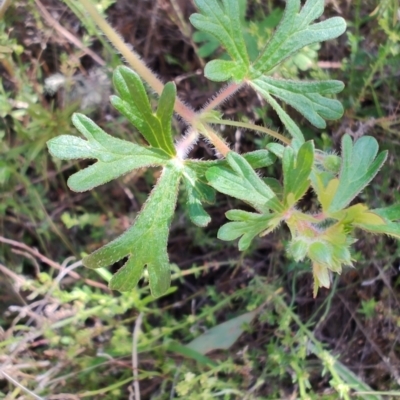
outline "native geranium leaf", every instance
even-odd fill
[[[304,137],[299,127],[288,114],[280,105],[269,92],[269,91],[265,89],[261,79],[256,79],[248,83],[256,90],[256,91],[262,95],[277,113],[280,119],[292,137],[300,143],[304,142]]]
[[[334,120],[340,118],[343,114],[343,107],[339,101],[325,97],[325,95],[335,94],[343,90],[344,86],[342,82],[333,80],[327,81],[303,82],[279,79],[264,76],[252,81],[253,87],[263,95],[266,93],[279,99],[293,107],[298,111],[310,122],[318,128],[326,128],[325,120]]]
[[[400,204],[395,204],[393,205],[388,207],[370,210],[373,212],[377,214],[383,218],[390,221],[399,221],[400,219]]]
[[[266,150],[255,150],[255,151],[247,153],[241,155],[250,165],[254,169],[263,168],[271,165],[277,160],[275,155],[272,151]],[[196,172],[200,176],[204,175],[209,168],[215,166],[225,167],[229,168],[229,164],[225,159],[205,161],[201,160],[189,160],[185,160],[185,164]]]
[[[302,48],[311,44],[328,40],[335,38],[342,34],[346,28],[346,24],[343,18],[339,17],[335,17],[321,22],[312,24],[312,23],[323,14],[325,0],[307,0],[300,11],[300,0],[288,0],[286,6],[284,15],[274,35],[268,43],[253,66],[254,70],[253,74],[253,78],[258,78],[260,74],[264,74],[270,71],[288,57]]]
[[[284,188],[283,198],[287,207],[292,207],[306,192],[310,184],[309,178],[314,162],[314,146],[312,140],[303,144],[300,148],[297,153],[289,146],[285,149],[283,156]]]
[[[190,219],[196,225],[202,227],[207,226],[211,219],[207,212],[204,209],[202,203],[213,203],[215,200],[215,191],[212,187],[208,185],[204,175],[199,177],[195,170],[186,166],[183,173],[183,180],[187,195],[187,201],[186,205]]]
[[[247,74],[249,67],[249,58],[247,53],[245,41],[243,37],[240,19],[240,9],[238,0],[201,0],[195,0],[195,3],[200,13],[191,14],[190,20],[194,27],[201,31],[212,35],[219,40],[231,58],[231,60],[213,60],[206,65],[205,72],[205,76],[209,79],[215,81],[225,81],[231,79],[240,82],[244,79]]]
[[[348,205],[370,182],[375,176],[384,163],[387,157],[387,151],[382,152],[378,155],[379,146],[375,138],[368,136],[364,136],[359,139],[353,144],[351,137],[347,133],[342,140],[342,162],[339,177],[339,182],[333,199],[330,203],[328,211],[332,213],[339,211]]]
[[[168,289],[170,285],[170,269],[167,251],[167,243],[170,224],[175,210],[178,189],[182,174],[182,166],[171,161],[164,169],[156,185],[132,226],[119,237],[83,259],[83,264],[89,268],[97,268],[106,267],[128,256],[128,259],[124,266],[114,275],[110,282],[110,287],[115,290],[126,291],[134,289],[140,279],[145,265],[148,272],[150,286],[153,296],[157,297],[163,295]]]
[[[248,203],[253,206],[256,210],[265,211],[272,209],[275,211],[282,211],[282,206],[276,197],[275,193],[270,189],[256,173],[249,163],[241,156],[234,152],[229,152],[226,159],[229,165],[230,169],[224,166],[216,166],[212,167],[207,171],[206,176],[210,185],[220,192],[239,199]]]
[[[353,225],[355,225],[360,228],[368,231],[373,233],[386,234],[393,237],[400,239],[400,223],[395,221],[400,221],[400,205],[398,204],[383,208],[370,210],[370,214],[378,216],[381,219],[383,219],[382,223],[379,223],[379,221],[373,221],[366,219],[362,222],[358,221]]]
[[[382,225],[361,224],[357,224],[356,226],[369,232],[373,233],[384,234],[400,239],[400,223],[396,222],[387,222],[386,224]]]
[[[82,139],[71,135],[62,135],[48,141],[47,143],[50,153],[54,156],[65,160],[76,159],[97,159],[96,163],[72,175],[68,180],[68,184],[71,189],[78,192],[85,191],[106,183],[135,169],[145,167],[163,165],[171,158],[163,151],[159,149],[148,148],[110,136],[91,120],[87,117],[81,114],[73,114],[72,121],[76,128],[85,136],[87,140]]]
[[[166,84],[160,97],[157,111],[153,113],[145,88],[141,79],[135,72],[125,66],[121,66],[115,70],[113,78],[114,85],[118,92],[119,96],[111,96],[111,102],[114,107],[130,121],[140,132],[152,147],[159,148],[165,151],[169,155],[174,156],[176,152],[173,141],[171,129],[171,123],[176,95],[176,86],[171,82]]]
[[[219,229],[218,234],[219,239],[227,241],[231,241],[241,237],[238,244],[238,247],[240,251],[246,250],[250,245],[255,236],[259,235],[270,227],[270,222],[274,215],[275,214],[261,214],[248,212],[240,210],[230,210],[225,214],[227,218],[234,222],[228,222]]]

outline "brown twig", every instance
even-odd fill
[[[52,268],[62,271],[65,267],[54,261],[42,254],[36,249],[28,246],[23,243],[16,241],[0,236],[0,242],[7,244],[16,248],[21,249],[27,252]],[[85,283],[91,286],[103,289],[103,290],[110,291],[110,289],[105,285],[101,283],[94,281],[90,279],[84,279]],[[67,274],[74,279],[79,280],[83,278],[80,275],[74,271],[68,271]]]
[[[70,42],[90,56],[101,66],[105,66],[106,62],[93,51],[85,46],[79,39],[62,26],[60,25],[58,21],[54,19],[44,6],[39,0],[35,0],[36,4],[44,18],[50,27],[56,30]]]

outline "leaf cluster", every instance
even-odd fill
[[[315,22],[322,14],[325,0],[307,0],[302,8],[299,0],[288,0],[283,17],[275,33],[255,59],[251,62],[242,29],[243,12],[237,0],[195,0],[199,12],[191,16],[190,21],[198,30],[214,37],[225,49],[230,59],[209,61],[204,71],[207,78],[219,82],[231,80],[236,85],[248,84],[262,96],[277,113],[293,139],[284,144],[272,143],[265,149],[242,155],[229,151],[224,159],[205,161],[182,158],[176,149],[171,122],[178,102],[174,82],[166,83],[159,97],[157,109],[153,110],[145,86],[137,73],[122,65],[115,70],[113,80],[117,94],[111,97],[111,103],[139,131],[147,145],[124,141],[109,135],[83,114],[74,114],[73,123],[86,140],[70,135],[59,136],[48,142],[49,151],[55,157],[63,159],[95,159],[95,163],[71,176],[67,184],[75,191],[89,190],[138,168],[156,167],[162,168],[157,183],[130,228],[118,238],[83,259],[84,265],[90,268],[106,267],[126,258],[126,262],[110,281],[110,288],[124,291],[134,289],[146,268],[153,296],[162,296],[171,284],[167,249],[168,235],[180,190],[184,190],[188,215],[194,224],[204,228],[211,220],[204,206],[214,201],[216,191],[236,198],[250,205],[256,211],[231,210],[226,213],[229,222],[220,228],[218,237],[223,240],[239,239],[239,250],[247,250],[256,236],[268,234],[282,224],[287,224],[292,237],[287,250],[297,262],[306,258],[312,262],[315,281],[314,294],[320,286],[329,287],[331,271],[340,273],[344,265],[352,266],[350,245],[354,242],[353,232],[357,228],[400,238],[399,207],[371,210],[363,204],[350,204],[373,179],[387,158],[387,152],[378,153],[378,143],[374,138],[366,136],[355,141],[348,135],[343,135],[341,156],[331,155],[315,149],[313,141],[306,141],[300,129],[278,100],[292,106],[317,128],[326,128],[326,120],[339,119],[343,113],[342,103],[331,97],[343,90],[343,83],[333,80],[302,82],[282,79],[277,76],[277,67],[290,56],[306,46],[338,37],[344,32],[346,25],[341,17]],[[191,129],[207,132],[207,118],[213,115],[212,123],[218,123],[222,117],[212,110],[196,113],[191,122]],[[273,178],[262,178],[255,170],[272,164],[277,158],[282,162],[283,184]],[[304,213],[297,205],[310,188],[314,191],[321,210],[315,214]]]

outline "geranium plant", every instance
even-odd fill
[[[378,153],[378,143],[373,137],[365,136],[354,141],[347,133],[342,139],[340,156],[317,150],[313,141],[306,141],[301,129],[285,110],[282,103],[292,106],[317,128],[325,128],[327,120],[339,119],[343,113],[343,106],[332,96],[343,90],[343,83],[335,80],[315,81],[299,81],[280,79],[277,66],[306,46],[338,37],[346,30],[346,23],[340,16],[317,22],[324,9],[324,0],[307,0],[302,7],[299,0],[287,0],[284,15],[274,34],[254,61],[250,61],[241,27],[238,0],[194,0],[199,11],[189,19],[195,28],[216,38],[225,49],[230,58],[209,61],[204,70],[205,77],[216,82],[229,82],[198,111],[194,111],[177,98],[174,82],[163,84],[149,69],[135,52],[129,49],[88,0],[79,0],[109,39],[124,56],[133,69],[121,65],[115,70],[113,80],[117,95],[111,96],[111,103],[145,138],[147,146],[121,140],[109,135],[86,116],[77,113],[72,122],[85,139],[70,135],[59,136],[49,141],[48,146],[52,156],[64,159],[96,159],[96,163],[70,176],[68,184],[73,191],[85,191],[106,183],[137,168],[159,167],[162,171],[155,186],[133,224],[125,233],[83,259],[83,264],[89,268],[106,267],[126,257],[126,263],[111,279],[110,288],[122,291],[132,290],[141,278],[143,269],[147,268],[151,291],[154,296],[162,296],[170,286],[170,270],[167,246],[170,224],[174,214],[180,187],[186,192],[186,205],[191,221],[202,228],[211,221],[203,205],[214,202],[215,190],[249,204],[255,211],[231,210],[226,213],[228,222],[219,229],[218,236],[221,240],[238,240],[239,250],[245,250],[256,236],[265,235],[285,223],[292,234],[287,251],[297,261],[308,258],[312,266],[315,296],[319,287],[330,287],[331,273],[341,273],[343,266],[352,266],[351,248],[356,228],[400,238],[400,206],[370,210],[367,205],[352,201],[373,179],[387,158],[387,151]],[[245,86],[250,86],[265,99],[278,114],[287,132],[286,136],[263,127],[237,121],[225,120],[217,109],[226,99]],[[234,125],[268,134],[277,139],[263,149],[244,154],[234,152],[216,130],[214,125]],[[189,151],[199,138],[205,138],[221,157],[209,162],[188,158]],[[317,213],[305,213],[297,204],[311,187],[321,207]],[[262,178],[256,170],[278,161],[283,165],[283,183],[269,177]],[[188,124],[187,133],[177,139],[170,125],[175,112]],[[144,82],[159,95],[158,107],[153,111]]]

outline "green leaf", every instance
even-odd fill
[[[84,158],[97,159],[96,163],[72,175],[68,180],[68,184],[71,189],[79,192],[88,190],[108,182],[135,169],[150,166],[165,165],[170,157],[164,152],[158,149],[147,148],[110,136],[91,120],[87,117],[81,114],[73,114],[72,121],[76,128],[85,136],[87,140],[82,139],[71,135],[62,135],[48,141],[47,143],[50,153],[56,157],[67,160]]]
[[[255,150],[255,151],[243,154],[242,155],[242,156],[250,165],[253,169],[255,169],[267,167],[273,164],[276,160],[276,156],[271,152],[267,150]]]
[[[272,151],[266,150],[257,150],[252,152],[246,153],[241,155],[250,165],[254,169],[263,168],[272,165],[276,160],[276,156]],[[225,159],[205,161],[189,159],[185,160],[185,164],[196,172],[200,176],[204,175],[210,167],[217,166],[229,168],[229,165]]]
[[[229,152],[226,159],[232,170],[225,167],[217,166],[212,167],[207,171],[206,176],[210,185],[220,192],[231,196],[237,198],[250,204],[257,210],[262,211],[267,211],[270,207],[276,211],[282,211],[281,206],[274,193],[262,180],[256,173],[251,166],[243,157],[238,154],[233,152]]]
[[[166,345],[168,350],[182,355],[183,356],[192,359],[196,361],[200,364],[208,366],[219,366],[216,362],[212,360],[208,357],[200,353],[199,352],[177,342],[171,342]]]
[[[293,206],[306,192],[310,184],[309,178],[314,162],[314,145],[312,141],[308,141],[302,145],[296,155],[295,151],[290,146],[286,147],[283,157],[284,187],[284,193],[283,197],[286,204],[289,207]]]
[[[243,326],[246,324],[250,324],[259,311],[255,310],[229,320],[210,329],[189,343],[186,347],[204,355],[216,350],[227,350],[235,343],[244,331]]]
[[[175,210],[178,188],[182,173],[182,166],[171,161],[164,169],[156,185],[131,228],[119,237],[83,259],[83,264],[89,268],[97,268],[106,267],[128,256],[128,261],[113,277],[110,283],[111,290],[128,291],[134,289],[141,277],[144,266],[147,266],[151,291],[154,297],[162,296],[168,289],[170,285],[170,270],[167,249],[167,244],[169,228]]]
[[[277,113],[282,122],[292,137],[300,142],[304,142],[304,137],[300,129],[294,121],[272,96],[270,95],[268,91],[264,89],[262,85],[260,87],[260,79],[256,79],[248,83],[265,98],[272,107]]]
[[[195,43],[204,43],[198,47],[198,51],[197,52],[198,56],[202,58],[206,58],[212,55],[219,47],[219,41],[212,35],[205,32],[203,32],[197,31],[193,33],[192,38]]]
[[[237,0],[222,0],[222,4],[219,0],[195,0],[195,3],[200,12],[191,15],[190,20],[194,27],[201,31],[212,35],[218,39],[225,48],[232,60],[215,60],[208,63],[205,69],[205,76],[209,79],[215,81],[225,81],[231,78],[240,83],[247,74],[249,67],[249,60],[243,35],[240,19],[240,8]]]
[[[254,71],[252,78],[258,78],[260,74],[269,72],[285,59],[302,48],[311,44],[335,38],[342,34],[346,28],[346,24],[343,18],[336,17],[314,24],[310,24],[315,20],[322,15],[324,8],[324,0],[308,0],[304,5],[300,12],[300,0],[288,0],[283,18],[274,35],[260,55],[254,65]]]
[[[183,178],[188,200],[186,204],[190,218],[195,225],[202,227],[207,226],[211,219],[210,217],[204,209],[202,205],[203,202],[212,203],[215,201],[215,190],[205,182],[205,177],[203,181],[192,168],[185,167],[183,174]]]
[[[226,217],[231,220],[236,222],[228,222],[219,229],[218,234],[218,239],[226,241],[232,241],[242,236],[238,243],[238,247],[240,251],[246,250],[250,245],[254,237],[265,231],[270,227],[269,223],[274,216],[274,214],[260,214],[248,212],[240,210],[231,210],[226,213]]]
[[[387,151],[382,152],[377,156],[379,148],[377,141],[372,137],[368,136],[364,136],[357,140],[354,145],[350,136],[347,133],[342,140],[342,164],[339,176],[339,183],[334,197],[327,210],[332,213],[340,210],[347,206],[371,181],[375,176],[384,163],[387,157]]]
[[[344,86],[342,82],[333,80],[328,81],[310,82],[303,82],[284,80],[264,76],[253,81],[253,86],[264,96],[265,93],[272,95],[287,103],[298,111],[310,122],[318,128],[322,129],[326,127],[325,119],[330,120],[334,120],[340,118],[343,114],[343,107],[339,101],[325,97],[324,95],[333,94],[340,92]]]
[[[400,204],[396,204],[391,206],[383,208],[370,210],[374,213],[389,221],[396,221],[400,220]]]
[[[176,88],[174,83],[170,82],[166,84],[160,97],[158,107],[156,113],[153,113],[144,85],[138,74],[125,66],[121,66],[115,70],[113,78],[114,85],[118,92],[120,97],[116,96],[111,96],[111,102],[115,108],[129,120],[141,133],[152,147],[163,149],[168,154],[172,156],[176,155],[171,129],[171,123],[176,95]]]
[[[279,143],[272,142],[268,144],[267,144],[266,148],[280,159],[283,158],[283,154],[285,149],[285,146]]]
[[[356,221],[354,224],[357,227],[368,231],[373,233],[384,234],[400,239],[400,223],[394,221],[400,221],[400,205],[398,204],[387,207],[378,209],[369,210],[372,215],[376,215],[383,219],[383,224],[376,223],[372,224],[366,218],[365,222]]]

